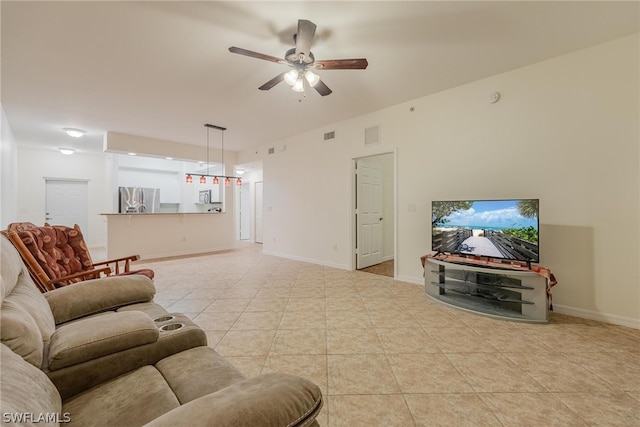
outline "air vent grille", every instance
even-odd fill
[[[274,154],[275,152],[275,147],[272,147],[268,149],[268,154]]]
[[[324,141],[330,140],[335,138],[335,131],[332,131],[324,133]]]
[[[365,133],[364,144],[367,145],[376,144],[380,142],[379,131],[379,126],[374,126],[365,129]]]

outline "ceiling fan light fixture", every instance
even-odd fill
[[[293,69],[292,69],[284,75],[284,79],[287,84],[291,86],[293,86],[296,82],[298,78],[298,74],[297,70]]]
[[[295,82],[292,87],[292,90],[296,92],[304,92],[304,83],[302,79],[303,78],[298,78]]]
[[[311,87],[313,87],[320,81],[320,77],[316,74],[311,71],[312,70],[307,70],[304,75],[307,81]]]

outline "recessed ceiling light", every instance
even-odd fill
[[[138,153],[130,152],[127,154],[131,156],[136,156],[137,154]]]
[[[79,138],[88,132],[86,130],[75,128],[63,128],[63,129],[67,134],[68,135],[72,137]]]
[[[243,175],[245,172],[245,170],[241,169],[237,169],[236,172],[236,174],[241,175]]]
[[[165,157],[166,160],[173,160],[173,157]]]
[[[72,155],[75,151],[74,149],[70,148],[61,148],[59,149],[60,153],[61,153],[65,155]]]

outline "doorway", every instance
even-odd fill
[[[45,221],[53,225],[65,225],[71,227],[75,224],[78,224],[86,240],[89,232],[88,225],[88,180],[78,180],[56,179],[45,178]]]
[[[354,231],[354,265],[356,269],[392,277],[396,277],[397,271],[395,252],[396,245],[395,232],[395,153],[385,153],[376,155],[353,159],[354,175],[353,181]]]
[[[241,186],[237,188],[238,194],[238,222],[239,226],[238,235],[238,240],[249,240],[251,236],[250,228],[251,222],[250,186],[249,182],[243,182]]]

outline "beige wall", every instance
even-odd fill
[[[45,222],[45,178],[72,179],[88,180],[89,190],[88,229],[85,233],[88,245],[93,248],[108,246],[107,219],[103,214],[117,212],[117,174],[112,153],[76,153],[70,156],[63,155],[54,149],[43,149],[17,146],[17,177],[7,186],[17,190],[16,219],[10,219],[7,223],[17,220],[41,224]],[[167,240],[163,251],[159,251],[153,245],[141,246],[138,253],[146,257],[177,255],[233,248],[235,242],[233,235],[233,191],[226,191],[225,218],[213,220],[215,225],[202,235],[202,239],[188,229],[175,240]],[[136,150],[140,154],[177,156],[184,153],[184,144],[169,142],[163,145],[165,151],[161,153],[154,152],[156,145],[152,139],[143,138],[148,145],[141,144],[142,139],[132,136]],[[133,254],[132,249],[121,248],[120,240],[111,239],[116,245],[108,250],[109,254],[128,255]],[[227,170],[231,171],[235,153],[224,154]],[[204,147],[199,147],[202,154],[206,154]],[[145,225],[144,232],[152,234]],[[188,224],[195,224],[196,220],[190,220]],[[4,166],[2,173],[4,179],[5,171]],[[213,236],[210,230],[215,230]]]
[[[110,198],[105,197],[107,189],[107,169],[106,156],[101,153],[76,153],[70,156],[63,155],[55,149],[48,150],[29,148],[22,148],[18,146],[17,167],[17,187],[18,191],[17,202],[17,215],[19,221],[27,221],[42,225],[45,221],[45,178],[88,180],[88,229],[85,233],[88,245],[92,247],[105,246],[106,240],[106,221],[100,214],[111,210]]]
[[[352,268],[350,159],[397,149],[397,264],[399,279],[416,283],[423,281],[419,257],[430,251],[430,201],[446,199],[539,198],[541,205],[541,264],[551,268],[560,282],[554,290],[554,304],[558,311],[640,327],[639,212],[639,38],[636,34],[379,111],[269,144],[240,154],[242,162],[263,157],[265,188],[264,248],[265,252],[343,268]],[[381,123],[382,144],[373,148],[364,146],[364,128]],[[489,104],[489,95],[497,90],[503,95],[499,103]],[[335,129],[336,139],[323,141],[323,133]],[[275,154],[266,155],[268,146],[276,146]],[[407,209],[414,203],[415,211]]]
[[[17,148],[14,137],[2,107],[0,106],[1,119],[0,124],[0,224],[0,229],[5,229],[9,223],[17,221],[17,189],[15,183],[17,179]]]
[[[430,250],[430,202],[437,199],[496,198],[541,198],[541,263],[551,268],[560,282],[554,290],[554,303],[558,311],[640,327],[640,240],[639,81],[638,34],[469,84],[269,144],[240,154],[240,163],[263,159],[264,174],[264,252],[345,268],[352,267],[351,159],[397,150],[397,267],[400,280],[423,283],[419,257]],[[90,189],[96,189],[96,199],[90,199],[91,209],[95,211],[92,227],[94,237],[106,228],[99,214],[112,204],[107,185],[111,173],[104,158],[74,155],[62,161],[50,162],[58,153],[19,148],[17,175],[18,215],[22,221],[44,222],[44,176],[90,179]],[[364,147],[364,128],[381,124],[381,145]],[[7,187],[11,187],[3,163],[2,178],[3,205]],[[496,90],[503,94],[499,103],[490,104],[487,97]],[[323,141],[323,132],[336,130],[335,140]],[[453,154],[459,154],[455,168],[446,159]],[[283,147],[271,155],[265,153],[269,146]],[[415,212],[406,208],[415,204]]]

